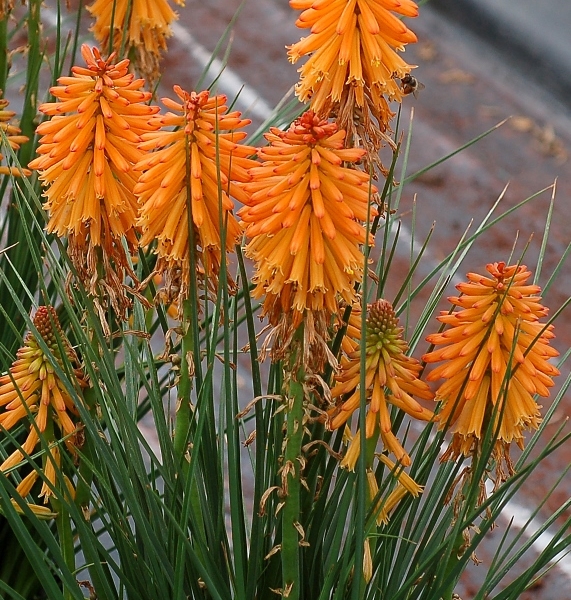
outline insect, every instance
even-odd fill
[[[416,99],[419,91],[425,88],[424,84],[418,81],[415,77],[410,74],[405,74],[405,76],[400,79],[401,85],[401,90],[404,95],[413,94]]]

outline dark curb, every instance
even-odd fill
[[[503,0],[430,0],[429,5],[471,31],[491,46],[504,54],[511,64],[526,76],[531,78],[538,84],[546,87],[546,91],[555,96],[567,106],[571,106],[571,12],[571,0],[529,0],[525,1]]]

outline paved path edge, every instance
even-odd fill
[[[492,7],[477,0],[430,0],[428,5],[441,12],[464,27],[470,30],[493,47],[505,54],[509,61],[526,75],[532,77],[536,83],[546,87],[548,91],[569,107],[571,92],[571,45],[550,35],[550,23],[547,17],[543,22],[538,22],[534,15],[523,19],[509,18],[504,11],[496,10]]]

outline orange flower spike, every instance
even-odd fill
[[[97,49],[82,45],[81,52],[87,67],[72,67],[72,77],[61,77],[50,91],[59,101],[40,105],[40,111],[53,117],[38,126],[37,132],[41,137],[37,158],[30,163],[30,168],[39,170],[46,200],[44,207],[49,213],[48,232],[68,237],[68,251],[81,279],[93,296],[100,296],[99,279],[94,275],[103,263],[107,291],[111,288],[110,301],[119,315],[124,316],[127,303],[123,282],[125,271],[132,275],[122,243],[124,236],[132,249],[136,245],[135,224],[138,206],[133,190],[136,180],[132,166],[145,154],[137,148],[142,133],[156,129],[149,118],[160,109],[146,105],[152,94],[141,90],[145,82],[128,73],[129,60],[123,60],[115,64],[113,55],[104,61]],[[98,266],[94,247],[101,248],[101,260]]]
[[[39,442],[38,429],[41,434],[47,435],[48,420],[56,424],[61,436],[66,436],[65,445],[73,455],[79,439],[74,434],[81,428],[77,421],[78,410],[64,383],[59,379],[50,361],[55,359],[64,371],[71,364],[74,381],[78,389],[87,386],[87,382],[78,364],[78,357],[65,337],[53,308],[43,306],[38,308],[33,320],[35,327],[50,351],[52,357],[48,357],[41,348],[35,335],[30,333],[26,336],[23,347],[17,352],[17,358],[6,375],[0,377],[0,406],[4,407],[4,411],[0,413],[0,422],[5,429],[9,430],[24,420],[32,420],[36,423],[30,425],[28,436],[22,445],[23,452],[17,449],[0,464],[0,472],[4,472],[12,469],[25,459],[25,453],[31,456]],[[27,495],[36,478],[37,474],[26,476],[18,487],[18,492],[23,496]],[[48,456],[44,461],[47,477],[55,486],[55,471]],[[47,498],[52,492],[45,484],[41,493]],[[59,450],[52,448],[50,452],[59,462]],[[50,444],[57,438],[45,440]]]
[[[95,20],[91,30],[101,47],[108,48],[112,30],[113,42],[113,51],[119,52],[126,36],[124,51],[126,55],[134,54],[135,58],[134,62],[140,73],[152,84],[160,77],[159,64],[162,52],[167,49],[166,40],[173,34],[170,26],[178,17],[166,0],[154,0],[150,3],[146,0],[96,0],[87,8]],[[177,4],[184,5],[182,1],[175,0]]]
[[[484,434],[491,411],[497,406],[493,427],[500,427],[495,452],[498,459],[507,458],[507,449],[513,440],[523,448],[523,430],[537,428],[540,422],[540,407],[533,399],[534,393],[547,398],[554,377],[560,373],[549,361],[559,353],[548,344],[553,337],[553,325],[543,326],[538,320],[548,315],[548,309],[541,304],[540,286],[526,284],[531,274],[524,265],[507,266],[501,262],[487,265],[488,277],[473,273],[468,273],[468,282],[456,285],[462,295],[448,299],[460,309],[450,314],[441,314],[437,319],[449,326],[444,332],[428,336],[428,342],[440,347],[422,358],[429,363],[446,361],[429,373],[428,380],[446,379],[436,393],[436,399],[442,401],[440,428],[450,426],[454,435],[451,445],[445,456],[452,457],[471,454]]]
[[[247,195],[239,213],[250,241],[245,254],[255,260],[257,268],[254,280],[257,284],[253,295],[260,297],[265,294],[264,313],[270,315],[270,322],[275,325],[283,311],[295,310],[301,316],[306,309],[336,313],[338,295],[348,303],[354,300],[354,284],[362,280],[363,258],[359,246],[366,242],[366,232],[361,222],[366,219],[368,210],[371,218],[377,214],[376,208],[369,206],[370,196],[376,192],[367,173],[342,165],[358,162],[364,154],[363,150],[344,147],[345,131],[339,131],[336,124],[318,118],[312,111],[308,111],[293,123],[286,133],[273,127],[265,136],[270,145],[257,151],[263,164],[250,170],[253,181],[242,186]]]
[[[410,465],[410,458],[393,433],[387,403],[393,404],[414,418],[425,421],[434,419],[433,413],[419,404],[412,396],[431,401],[434,396],[427,384],[417,378],[422,367],[417,360],[405,354],[408,347],[402,336],[403,328],[398,326],[398,319],[390,302],[382,299],[370,305],[366,325],[366,363],[365,383],[368,406],[366,420],[366,437],[371,438],[376,432],[380,433],[384,445],[405,465]],[[328,411],[330,419],[328,425],[329,429],[335,429],[345,424],[360,403],[360,369],[361,355],[358,343],[354,338],[353,343],[354,350],[342,359],[340,372],[336,377],[336,384],[331,391],[332,398],[342,398],[351,393],[349,398],[341,401],[333,408]],[[358,309],[351,314],[350,325],[361,323]],[[358,453],[354,450],[347,454],[356,460]],[[360,339],[360,330],[353,326],[352,331]],[[358,432],[352,440],[359,439]],[[386,394],[386,388],[391,392]]]
[[[21,144],[28,142],[28,137],[21,135],[21,130],[15,125],[10,123],[13,119],[16,113],[7,109],[10,101],[0,98],[0,130],[4,133],[11,148],[14,152],[18,151]],[[5,166],[0,164],[0,175],[6,175],[19,176],[23,175],[27,176],[31,176],[31,171],[23,168],[22,169],[12,166]],[[4,161],[4,155],[0,152],[0,162]]]
[[[251,179],[247,170],[257,164],[250,156],[255,154],[255,148],[239,144],[247,134],[239,130],[251,122],[247,119],[243,119],[237,111],[227,112],[226,96],[210,96],[209,91],[187,93],[178,86],[173,86],[179,102],[166,98],[161,101],[173,112],[153,118],[153,123],[159,126],[176,128],[171,131],[164,130],[144,134],[140,149],[151,152],[141,159],[134,169],[141,174],[135,189],[141,204],[138,223],[142,230],[141,246],[158,239],[159,271],[173,273],[181,269],[182,283],[165,277],[167,286],[178,287],[183,298],[188,295],[190,258],[188,245],[187,196],[187,146],[189,154],[189,184],[192,215],[197,237],[196,242],[201,251],[198,261],[200,271],[206,274],[214,286],[220,267],[222,247],[220,222],[226,223],[225,251],[231,251],[241,235],[241,228],[232,213],[233,205],[231,196],[241,201],[246,200],[246,194],[235,182],[243,183]],[[218,213],[221,204],[222,216]]]
[[[400,58],[396,51],[403,51],[406,44],[416,42],[417,38],[394,13],[405,16],[414,17],[418,15],[418,7],[410,0],[400,2],[387,0],[322,0],[311,2],[290,1],[290,7],[303,11],[296,22],[298,28],[309,29],[311,34],[289,47],[288,54],[291,62],[296,63],[302,56],[310,55],[308,61],[299,69],[301,76],[296,92],[302,102],[307,102],[319,114],[326,114],[331,105],[340,101],[344,86],[351,84],[355,87],[355,97],[359,106],[364,106],[366,90],[377,97],[381,94],[400,101],[403,92],[395,79],[401,79],[413,68]],[[378,110],[386,110],[378,98]]]
[[[128,60],[113,64],[114,56],[105,61],[96,48],[90,49],[85,43],[80,51],[88,67],[72,67],[73,77],[61,77],[50,91],[59,101],[40,105],[40,111],[54,118],[38,126],[37,133],[43,136],[40,140],[39,155],[29,166],[40,171],[40,179],[46,188],[44,206],[50,214],[47,230],[61,236],[72,235],[71,246],[80,246],[86,255],[88,246],[102,246],[107,254],[124,261],[120,238],[125,235],[131,244],[136,244],[134,230],[137,202],[132,190],[136,179],[132,173],[133,163],[144,154],[137,148],[141,133],[155,129],[149,123],[149,117],[160,109],[143,104],[150,99],[151,94],[140,90],[145,82],[128,74]]]

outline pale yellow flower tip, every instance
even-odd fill
[[[395,464],[382,454],[376,456],[390,468],[392,473],[397,479],[397,487],[393,490],[384,498],[379,499],[376,510],[378,510],[377,523],[379,525],[388,523],[390,514],[407,493],[417,498],[424,488],[417,484],[402,468],[394,470]],[[367,481],[369,492],[369,497],[372,502],[377,495],[379,491],[378,483],[375,474],[372,469],[367,469]]]
[[[373,575],[373,562],[371,553],[370,542],[368,538],[364,542],[363,568],[363,575],[364,579],[368,584],[371,580]]]
[[[59,513],[51,511],[48,507],[35,504],[31,503],[26,503],[28,507],[37,518],[41,520],[50,520],[55,519]],[[17,513],[21,515],[25,515],[24,511],[14,499],[11,500],[12,505]]]
[[[434,414],[415,400],[413,396],[430,401],[434,396],[427,384],[418,378],[422,367],[417,360],[406,355],[408,347],[402,336],[403,328],[398,326],[398,319],[390,302],[381,299],[369,306],[366,324],[366,371],[364,376],[367,403],[366,430],[367,440],[379,432],[385,446],[405,466],[410,465],[410,458],[392,431],[388,403],[396,406],[412,417],[424,421],[434,420]],[[337,405],[328,410],[328,428],[333,429],[343,426],[360,405],[361,353],[358,341],[361,336],[360,327],[361,319],[359,307],[355,307],[349,323],[348,333],[355,342],[346,346],[350,351],[342,360],[339,374],[335,378],[336,382],[331,391],[332,398],[338,399]],[[354,464],[359,451],[358,445],[354,438],[347,452],[346,461],[347,466]]]

